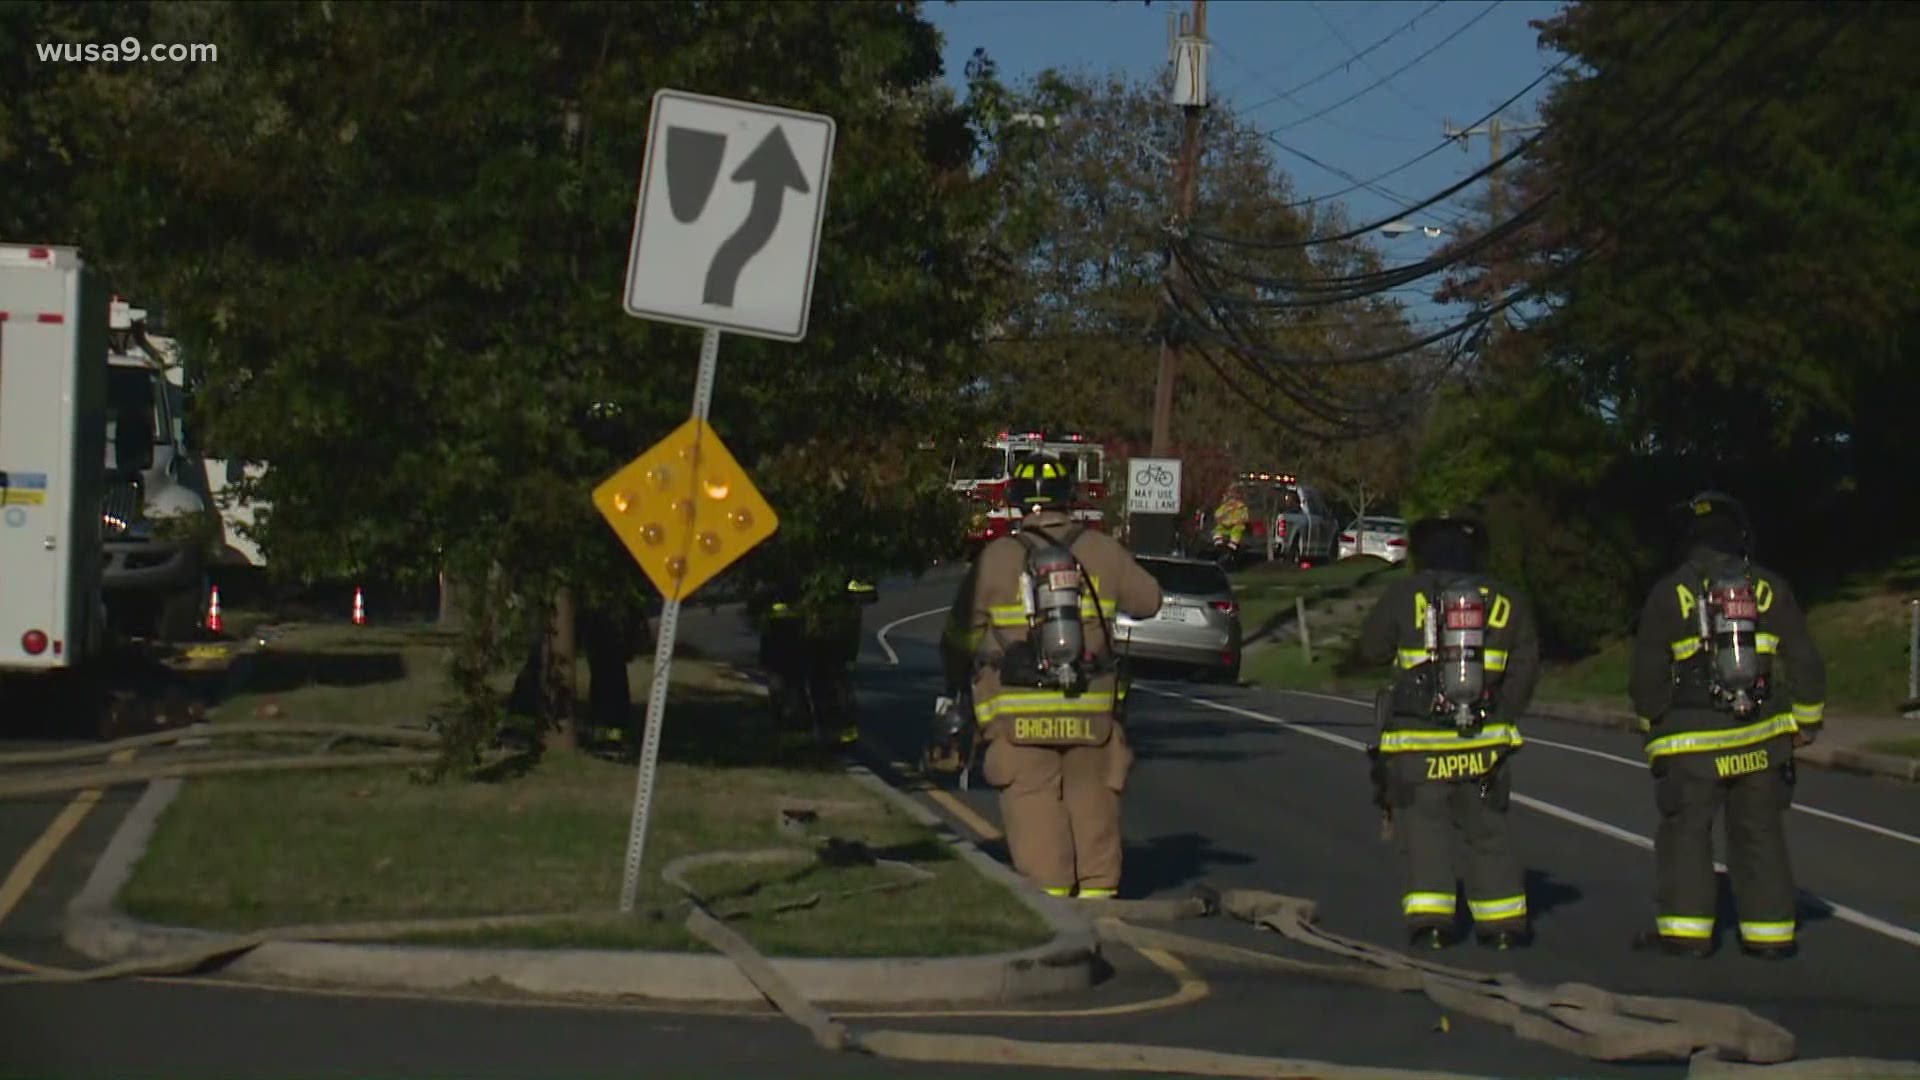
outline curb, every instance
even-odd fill
[[[485,984],[531,993],[708,1004],[762,1004],[765,997],[728,958],[710,954],[574,949],[500,949],[271,941],[230,962],[223,970],[240,977],[337,986],[365,986],[428,992],[466,990]],[[1096,954],[1091,926],[1036,901],[1005,868],[957,837],[947,839],[964,858],[994,880],[1015,887],[1015,893],[1056,931],[1054,941],[1024,950],[964,958],[770,959],[775,969],[810,1000],[843,1005],[931,1006],[955,1004],[1004,1004],[1092,986]],[[164,954],[217,943],[228,934],[145,923],[124,914],[114,906],[166,808],[182,789],[179,779],[153,781],[118,828],[82,889],[68,905],[63,933],[65,944],[93,960],[112,961]],[[851,768],[852,778],[906,809],[912,802],[862,768]],[[918,820],[929,812],[915,805],[909,813]]]

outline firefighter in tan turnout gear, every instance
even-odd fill
[[[1753,535],[1744,507],[1725,494],[1705,491],[1681,510],[1687,552],[1680,566],[1652,587],[1641,615],[1630,677],[1630,695],[1642,728],[1661,821],[1656,836],[1656,927],[1637,941],[1679,955],[1707,956],[1714,951],[1717,896],[1712,833],[1716,815],[1725,812],[1728,858],[1743,948],[1751,954],[1783,959],[1795,953],[1796,893],[1782,822],[1794,787],[1793,748],[1813,741],[1823,719],[1826,669],[1787,581],[1750,560]]]
[[[1511,788],[1509,758],[1523,743],[1516,723],[1531,700],[1539,669],[1538,637],[1528,599],[1484,572],[1487,550],[1484,523],[1471,514],[1448,514],[1415,523],[1410,540],[1415,573],[1389,587],[1367,617],[1345,669],[1396,662],[1396,677],[1378,698],[1379,741],[1371,749],[1377,803],[1390,814],[1404,875],[1403,914],[1414,946],[1440,949],[1455,943],[1457,886],[1464,870],[1469,911],[1480,943],[1502,949],[1530,943],[1531,931],[1521,869],[1510,849],[1506,814]],[[1464,851],[1464,866],[1456,864],[1455,847]]]
[[[965,636],[972,655],[972,699],[984,744],[982,778],[1000,791],[1002,815],[1014,868],[1051,895],[1099,899],[1115,897],[1120,884],[1122,856],[1119,801],[1134,757],[1116,717],[1120,691],[1114,661],[1113,619],[1118,611],[1142,619],[1159,612],[1161,588],[1120,543],[1102,532],[1086,530],[1069,519],[1075,479],[1059,458],[1042,452],[1023,459],[1013,471],[1013,499],[1026,513],[1017,532],[988,543],[976,561]]]

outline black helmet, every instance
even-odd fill
[[[1418,520],[1411,526],[1409,541],[1413,558],[1418,569],[1434,569],[1468,573],[1484,570],[1488,560],[1489,544],[1487,527],[1483,517],[1475,508],[1452,508]]]
[[[1675,510],[1680,522],[1679,531],[1688,546],[1701,546],[1727,554],[1745,556],[1751,552],[1754,537],[1750,518],[1743,504],[1729,494],[1712,489],[1696,494]]]
[[[1010,487],[1010,501],[1023,508],[1069,509],[1074,495],[1075,479],[1071,470],[1061,457],[1050,452],[1041,451],[1022,456],[1013,468]]]

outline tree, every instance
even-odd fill
[[[741,570],[750,579],[918,568],[928,546],[932,462],[912,451],[916,438],[959,429],[951,404],[977,372],[976,342],[1001,286],[991,271],[990,192],[970,171],[976,144],[968,113],[936,86],[939,38],[914,5],[870,2],[761,5],[259,5],[213,2],[125,6],[95,18],[102,30],[153,40],[219,42],[219,64],[91,66],[25,80],[0,140],[7,177],[70,176],[64,198],[33,200],[9,226],[84,243],[128,293],[164,298],[193,357],[206,442],[273,466],[256,493],[275,507],[261,541],[276,567],[307,578],[379,571],[426,579],[446,564],[493,607],[472,622],[506,640],[546,625],[548,600],[564,587],[584,609],[639,614],[654,594],[586,499],[591,486],[684,420],[698,345],[694,332],[624,317],[618,305],[651,93],[666,85],[826,112],[840,125],[809,338],[796,346],[728,338],[712,423],[782,515],[782,531]],[[76,18],[61,8],[20,5],[0,15],[12,39],[49,40]],[[498,703],[479,700],[469,712],[474,742]],[[475,653],[475,671],[509,650],[496,640]],[[28,153],[19,115],[52,152]]]

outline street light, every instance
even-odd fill
[[[1431,225],[1416,225],[1403,219],[1399,219],[1385,224],[1379,227],[1378,232],[1391,237],[1397,237],[1413,231],[1417,228],[1428,238],[1437,238],[1446,234],[1446,230],[1440,227]]]

